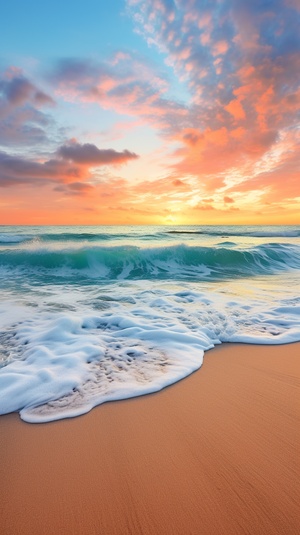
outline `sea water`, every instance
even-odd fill
[[[120,226],[102,227],[18,227],[1,226],[0,235],[0,414],[19,411],[21,418],[29,422],[42,422],[80,415],[105,401],[122,399],[157,391],[187,376],[202,365],[204,352],[223,342],[238,342],[256,344],[284,344],[300,340],[300,227],[191,226],[181,227]]]

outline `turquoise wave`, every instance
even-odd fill
[[[300,269],[300,246],[289,244],[271,243],[245,249],[235,249],[230,242],[227,247],[218,246],[214,247],[179,245],[152,248],[131,246],[93,246],[74,248],[53,249],[42,246],[28,249],[24,248],[5,249],[0,252],[0,266],[9,269],[19,269],[34,273],[38,272],[69,277],[78,276],[112,280],[117,279],[181,279],[179,278],[198,280],[210,278],[214,279],[253,276],[261,274],[273,274],[280,271],[287,271],[293,269]]]

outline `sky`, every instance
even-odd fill
[[[15,0],[0,4],[0,224],[64,225],[165,224],[300,224],[300,31],[300,0],[140,0],[72,0],[44,2],[37,0]]]

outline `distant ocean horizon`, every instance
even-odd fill
[[[204,353],[216,345],[225,342],[279,345],[300,340],[300,225],[145,225],[75,226],[0,225],[0,414],[16,411],[27,422],[42,422],[80,415],[106,401],[126,398],[157,391],[187,376],[202,365]]]

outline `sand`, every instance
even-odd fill
[[[157,535],[172,534],[231,535],[235,534],[298,535],[300,531],[300,431],[299,420],[300,398],[300,344],[271,347],[226,344],[207,353],[202,369],[180,382],[156,394],[102,405],[83,417],[44,424],[25,424],[15,413],[0,417],[0,535],[41,535],[146,534]]]

